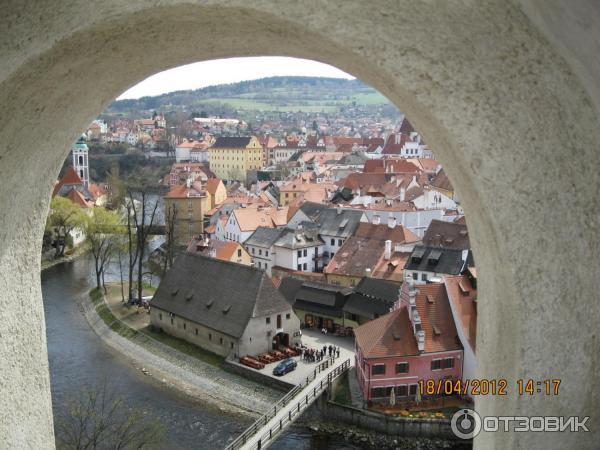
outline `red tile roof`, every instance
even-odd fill
[[[380,357],[417,355],[419,350],[408,313],[408,283],[403,283],[401,294],[403,301],[401,305],[392,312],[359,327],[354,330],[357,343],[364,355],[369,358]],[[416,307],[421,319],[422,329],[425,333],[424,353],[435,353],[462,349],[457,333],[444,283],[418,285],[416,297]]]
[[[412,162],[405,159],[375,159],[373,160],[367,160],[364,165],[363,170],[364,173],[398,173],[419,175],[423,170]]]
[[[363,277],[366,269],[370,269],[374,277],[386,279],[393,281],[402,281],[403,261],[406,262],[406,256],[399,253],[394,252],[389,260],[383,260],[386,240],[392,240],[392,251],[396,244],[418,242],[419,238],[413,233],[401,225],[391,228],[386,225],[378,225],[367,223],[360,223],[353,236],[348,237],[325,268],[324,273],[328,274],[343,275],[355,277]]]
[[[66,197],[74,203],[83,208],[88,208],[94,205],[93,204],[93,203],[86,200],[85,196],[78,190],[74,188],[67,193]]]
[[[444,281],[449,299],[453,306],[453,308],[456,313],[457,322],[462,329],[473,351],[476,351],[477,310],[477,291],[473,286],[468,276],[464,275],[458,276],[444,276]]]
[[[402,149],[407,142],[413,142],[409,135],[405,134],[399,134],[400,138],[398,143],[396,143],[396,134],[390,134],[383,149],[382,154],[387,155],[396,155],[400,154]]]
[[[52,195],[53,196],[57,195],[57,194],[64,185],[83,185],[83,181],[79,176],[76,171],[72,166],[69,166],[65,172],[62,178],[55,184]]]
[[[199,183],[195,182],[189,189],[186,185],[178,185],[172,186],[170,190],[164,198],[199,198],[207,195],[201,188]]]
[[[445,287],[443,283],[431,283],[417,286],[418,293],[416,299],[416,305],[422,321],[422,328],[425,332],[425,352],[437,352],[461,349],[462,347],[459,341],[451,309]],[[439,331],[439,335],[434,330],[434,328]]]
[[[449,191],[453,191],[453,187],[450,181],[446,175],[444,169],[441,169],[436,176],[432,179],[431,184],[431,185],[440,189],[446,190]]]
[[[366,323],[354,329],[355,339],[364,357],[371,358],[399,356],[418,355],[418,348],[417,344],[408,315],[407,308],[399,308],[383,316]]]
[[[211,195],[215,195],[216,191],[218,187],[222,182],[221,179],[217,178],[209,178],[206,183],[206,189]]]

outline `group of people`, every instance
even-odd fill
[[[303,362],[320,362],[328,356],[331,357],[339,357],[340,351],[339,347],[331,345],[327,346],[325,345],[320,349],[315,349],[309,348],[303,345],[301,348],[301,354]]]

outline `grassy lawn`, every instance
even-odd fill
[[[147,342],[151,342],[150,338],[162,343],[180,352],[212,365],[221,368],[225,358],[196,346],[181,339],[166,334],[155,329],[149,325],[137,330],[118,320],[106,304],[101,290],[93,289],[90,293],[90,299],[95,306],[98,314],[109,327],[123,337],[130,339],[136,337],[136,342],[143,345]],[[144,286],[144,290],[156,290],[150,286]],[[116,288],[114,286],[109,286],[109,291]]]
[[[102,294],[101,290],[97,288],[95,288],[90,291],[90,297],[93,304],[96,305],[101,302],[103,297]]]
[[[351,406],[352,402],[350,389],[349,384],[348,375],[347,373],[343,375],[335,389],[333,395],[333,400],[337,403],[345,405]]]
[[[224,358],[218,355],[203,349],[185,341],[156,330],[151,326],[145,328],[140,330],[140,332],[168,346],[185,354],[196,358],[217,367],[221,367],[224,361]]]

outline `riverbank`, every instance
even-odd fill
[[[71,253],[60,258],[44,259],[44,255],[42,255],[41,260],[41,271],[43,271],[60,264],[67,262],[71,262],[80,257],[86,255],[89,251],[89,247],[84,243],[75,248]]]
[[[131,328],[116,318],[108,308],[102,293],[94,297],[81,298],[80,305],[83,313],[91,327],[104,343],[129,359],[137,369],[170,387],[177,389],[198,400],[209,403],[224,412],[255,417],[265,412],[281,396],[280,392],[250,381],[225,371],[208,363],[178,351],[158,341],[143,333]]]
[[[361,449],[378,450],[430,450],[447,449],[460,450],[472,448],[470,444],[458,441],[452,441],[435,438],[423,437],[410,437],[392,436],[377,432],[370,432],[363,428],[358,428],[349,426],[335,422],[324,421],[317,424],[313,419],[308,426],[309,430],[314,433],[323,434],[341,439],[350,444],[355,445],[359,445]]]

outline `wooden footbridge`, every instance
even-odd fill
[[[351,366],[350,359],[336,363],[335,358],[330,358],[319,364],[307,379],[295,387],[274,405],[271,410],[257,420],[237,438],[227,446],[225,450],[256,450],[265,449],[276,440],[278,436],[312,404],[322,393],[331,388],[332,381],[348,371]]]

